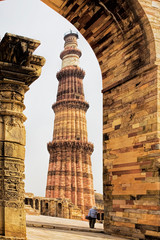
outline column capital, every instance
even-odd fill
[[[0,43],[0,79],[4,79],[5,78],[15,80],[22,82],[26,85],[28,85],[28,86],[40,76],[42,67],[45,63],[45,58],[40,56],[34,55],[32,54],[35,50],[40,44],[40,42],[36,40],[16,35],[8,33],[6,33]]]

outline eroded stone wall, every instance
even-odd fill
[[[25,210],[27,214],[34,215],[44,215],[48,216],[65,218],[72,219],[82,220],[83,217],[82,210],[73,204],[70,199],[52,198],[47,198],[35,196],[32,194],[26,193],[25,196]]]
[[[77,206],[73,204],[71,200],[67,199],[57,198],[47,198],[43,197],[35,196],[31,193],[25,193],[25,201],[24,199],[25,205],[25,212],[30,215],[43,215],[55,217],[59,217],[71,219],[84,220],[82,210]],[[98,215],[98,222],[103,222],[104,218],[104,209],[103,198],[102,194],[95,193],[95,205],[97,209]]]

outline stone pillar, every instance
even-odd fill
[[[54,205],[54,217],[57,217],[57,200],[55,198]]]
[[[33,197],[33,209],[36,209],[35,203],[35,199]]]
[[[73,206],[71,205],[69,205],[69,219],[72,219],[72,214]]]
[[[0,44],[0,239],[26,239],[26,224],[24,208],[24,169],[25,147],[25,131],[24,122],[26,118],[23,114],[23,110],[25,109],[24,102],[24,94],[29,89],[29,85],[39,77],[41,70],[41,68],[44,64],[45,60],[41,57],[32,55],[33,51],[40,45],[40,42],[32,39],[6,33]]]
[[[38,205],[39,215],[41,212],[41,200],[39,199]]]

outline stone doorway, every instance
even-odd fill
[[[37,198],[35,201],[35,209],[39,210],[39,200]]]
[[[63,204],[59,203],[57,205],[57,217],[62,217],[62,209],[63,211],[62,205]]]

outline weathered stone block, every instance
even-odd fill
[[[22,145],[25,145],[25,139],[26,133],[25,135],[25,130],[24,126],[16,126],[12,125],[14,126],[6,126],[5,131],[5,141],[14,142],[18,143]]]
[[[25,150],[24,146],[16,143],[8,142],[0,142],[0,157],[3,156],[8,157],[12,157],[20,159],[24,159],[25,155]]]
[[[26,230],[25,217],[25,213],[23,208],[19,208],[5,207],[5,220],[4,218],[5,224],[5,233],[4,235],[8,237],[13,237],[26,238]],[[10,221],[7,220],[9,219]]]

